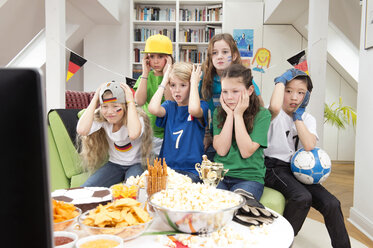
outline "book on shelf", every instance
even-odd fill
[[[134,68],[132,71],[132,78],[136,79],[136,80],[140,77],[142,73],[142,69]]]
[[[164,8],[147,6],[141,7],[143,6],[136,6],[134,9],[134,15],[136,18],[136,20],[147,21],[175,21],[176,17],[174,8]]]
[[[140,62],[140,49],[138,48],[134,48],[134,62]]]
[[[134,41],[145,42],[149,36],[157,34],[162,34],[170,38],[171,41],[175,42],[176,38],[176,28],[169,29],[165,28],[147,28],[144,27],[140,28],[135,28],[134,31]]]
[[[199,63],[199,64],[206,60],[207,56],[207,49],[200,51],[195,49],[191,50],[187,49],[188,50],[181,50],[180,52],[179,61],[195,63]]]
[[[182,21],[221,21],[222,15],[222,4],[215,4],[217,5],[212,5],[203,7],[189,8],[180,8],[179,11],[179,20]]]

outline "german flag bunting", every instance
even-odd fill
[[[309,75],[308,68],[307,60],[305,50],[304,50],[300,52],[287,60],[290,64],[294,66],[294,68],[301,70],[305,72]]]
[[[68,70],[66,79],[66,83],[86,62],[87,60],[72,52],[70,54],[70,58],[68,66]]]

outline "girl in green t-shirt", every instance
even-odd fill
[[[260,200],[264,187],[265,168],[263,154],[263,149],[267,147],[267,134],[271,119],[271,115],[269,111],[261,106],[253,86],[251,70],[239,64],[233,64],[222,73],[221,82],[222,89],[220,99],[221,106],[215,109],[213,119],[213,146],[217,153],[214,158],[215,162],[223,163],[225,168],[229,170],[224,179],[219,183],[218,188],[233,191],[240,188],[253,194],[256,199]]]

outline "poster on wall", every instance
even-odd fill
[[[252,57],[253,55],[253,44],[254,38],[253,33],[254,35],[254,30],[252,29],[234,29],[233,32],[233,36],[236,43],[241,56],[242,57]]]
[[[252,65],[254,66],[253,70],[256,71],[263,73],[265,73],[264,68],[265,66],[268,70],[271,58],[271,53],[268,49],[264,48],[259,48],[256,53],[252,61]]]
[[[366,0],[366,21],[365,40],[365,49],[368,49],[373,47],[373,0]]]

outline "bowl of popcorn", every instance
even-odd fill
[[[83,231],[90,235],[108,234],[117,236],[125,240],[132,239],[140,235],[151,225],[153,218],[141,205],[141,203],[131,198],[122,198],[104,205],[100,205],[94,209],[85,212],[79,217],[78,221]]]
[[[78,218],[81,214],[81,209],[76,207],[72,204],[61,201],[59,201],[52,199],[53,223],[54,221],[54,231],[63,231],[70,227],[74,222],[75,224]]]
[[[245,199],[240,195],[229,191],[217,189],[213,187],[202,184],[193,184],[188,187],[178,187],[161,191],[154,194],[149,198],[149,204],[161,218],[164,222],[177,231],[194,234],[199,234],[210,233],[219,230],[232,220],[235,211],[244,205]]]

